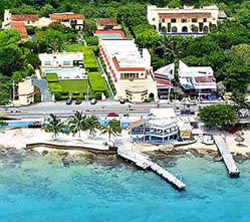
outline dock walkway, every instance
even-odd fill
[[[232,156],[232,155],[229,150],[226,144],[226,142],[224,138],[220,135],[213,135],[214,140],[216,145],[219,150],[220,154],[221,154],[225,164],[228,170],[229,175],[232,176],[239,176],[240,172],[240,171]]]
[[[118,149],[117,150],[118,155],[135,163],[137,166],[143,168],[141,169],[145,169],[149,168],[160,176],[168,181],[174,185],[179,189],[183,189],[185,188],[185,184],[184,183],[169,172],[156,163],[152,162],[152,161],[148,156],[144,154],[129,148],[123,145],[119,145]]]

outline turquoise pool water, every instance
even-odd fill
[[[163,166],[172,165],[167,167],[172,172],[182,172],[183,178],[187,186],[186,190],[181,192],[177,191],[169,184],[153,173],[140,171],[130,164],[114,157],[105,160],[89,159],[72,164],[68,167],[64,167],[59,158],[49,155],[43,156],[37,155],[19,155],[14,152],[11,157],[0,155],[0,221],[15,222],[48,222],[52,221],[69,222],[79,221],[88,222],[211,222],[215,221],[222,222],[250,222],[250,160],[240,164],[241,174],[240,178],[235,179],[229,178],[222,162],[214,162],[209,159],[199,158],[190,156],[179,158],[174,164],[173,160],[163,158],[160,162]]]
[[[96,37],[97,35],[99,39],[123,39],[123,37],[119,34],[95,34]]]

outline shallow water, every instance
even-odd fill
[[[246,161],[240,164],[241,174],[240,178],[233,179],[228,176],[223,162],[214,162],[210,159],[187,156],[178,158],[174,164],[169,164],[169,159],[159,161],[163,166],[170,165],[166,168],[173,173],[181,171],[187,187],[185,191],[178,192],[172,186],[151,171],[143,172],[130,164],[114,157],[107,160],[89,161],[84,161],[73,163],[68,167],[64,167],[59,158],[52,155],[40,156],[36,154],[23,157],[0,157],[0,221],[15,222],[58,221],[62,222],[66,221],[103,222],[179,222],[208,222],[212,221],[229,222],[250,222],[250,161]]]

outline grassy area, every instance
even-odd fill
[[[81,44],[73,44],[69,45],[64,45],[64,49],[69,52],[73,52],[80,51],[84,53],[84,64],[85,68],[88,72],[89,83],[91,88],[90,93],[93,98],[95,94],[101,92],[105,93],[106,96],[110,96],[109,95],[108,89],[104,80],[101,75],[102,75],[101,71],[96,58],[95,53],[98,49],[98,47],[96,46],[84,46]]]
[[[87,93],[87,84],[86,80],[60,80],[59,82],[61,85],[63,89],[63,91],[66,91],[70,93],[71,96],[74,92],[79,92],[81,96],[82,95]]]

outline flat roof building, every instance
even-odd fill
[[[126,97],[130,102],[142,102],[149,97],[153,99],[158,99],[157,94],[157,90],[156,83],[152,69],[151,62],[151,57],[147,49],[139,49],[136,45],[134,40],[121,39],[117,40],[100,40],[100,50],[106,64],[107,70],[110,74],[114,84],[117,92],[114,98],[118,100]]]
[[[201,95],[206,95],[213,94],[217,89],[216,81],[214,77],[212,68],[208,66],[188,66],[180,60],[179,63],[179,67],[178,76],[181,87],[187,92],[191,92],[198,93]]]

